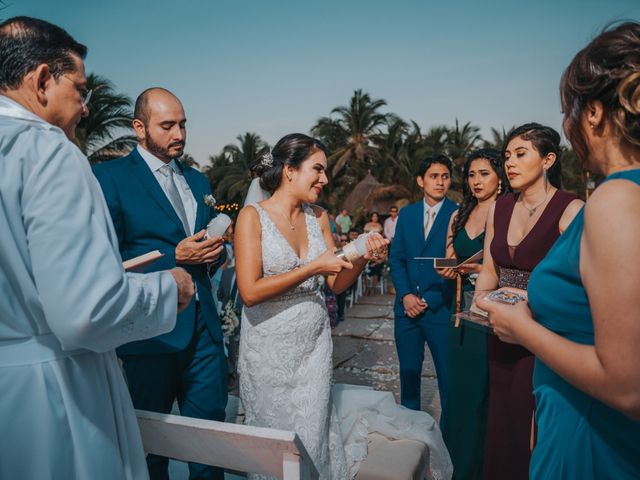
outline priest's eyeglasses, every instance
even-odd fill
[[[63,74],[60,76],[68,80],[73,83],[74,86],[79,94],[81,98],[82,105],[86,107],[87,107],[93,92],[92,89],[88,89],[80,87],[73,80],[67,76]]]

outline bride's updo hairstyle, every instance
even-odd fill
[[[552,166],[547,170],[547,177],[550,184],[557,188],[561,188],[561,165],[560,161],[561,153],[560,141],[561,139],[560,135],[555,129],[536,123],[527,123],[512,130],[508,135],[504,143],[503,158],[507,147],[510,142],[517,137],[521,137],[524,141],[530,141],[540,156],[544,157],[551,153],[555,154],[556,159]]]
[[[605,115],[615,134],[619,135],[622,142],[634,149],[640,148],[640,22],[627,22],[602,33],[576,55],[563,74],[560,85],[561,102],[564,115],[564,131],[578,157],[584,162],[588,159],[589,154],[582,123],[585,111],[589,101],[601,101]]]
[[[277,190],[283,179],[283,169],[286,164],[297,170],[303,162],[310,156],[318,151],[321,151],[328,155],[327,149],[321,141],[306,135],[297,133],[287,135],[280,139],[270,152],[265,152],[260,155],[250,168],[253,175],[260,178],[260,187],[271,194]]]

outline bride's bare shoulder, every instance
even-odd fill
[[[251,204],[246,206],[241,209],[238,215],[237,222],[238,224],[245,223],[245,222],[251,224],[259,223],[259,215],[255,205]]]

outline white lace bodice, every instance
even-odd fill
[[[323,253],[327,248],[319,223],[311,206],[304,204],[303,209],[307,231],[308,249],[307,256],[303,259],[299,258],[289,243],[279,230],[267,212],[258,204],[253,204],[259,214],[262,230],[261,240],[262,248],[263,276],[270,276],[285,273],[312,261]],[[293,290],[287,293],[286,296],[317,291],[319,287],[319,275],[309,278]]]

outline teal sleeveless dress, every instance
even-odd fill
[[[454,480],[477,480],[482,478],[488,406],[489,387],[488,383],[487,332],[462,323],[457,329],[452,322],[449,328],[449,391],[442,415],[443,438],[448,449],[454,468]],[[483,248],[484,232],[472,239],[463,227],[455,236],[453,246],[458,259],[465,260]],[[462,289],[461,297],[464,301],[464,292],[473,292],[475,287],[464,274],[461,281]],[[455,299],[451,312],[456,311]]]
[[[538,436],[530,467],[530,478],[536,480],[571,479],[590,480],[613,479],[640,479],[640,422],[631,419],[571,385],[540,361],[536,359],[534,374],[534,390]],[[579,267],[581,238],[584,224],[584,212],[582,210],[531,275],[528,289],[529,303],[537,321],[549,329],[573,342],[589,345],[594,345],[594,328],[588,298],[580,277]],[[606,180],[626,179],[640,185],[640,169],[611,174]]]

